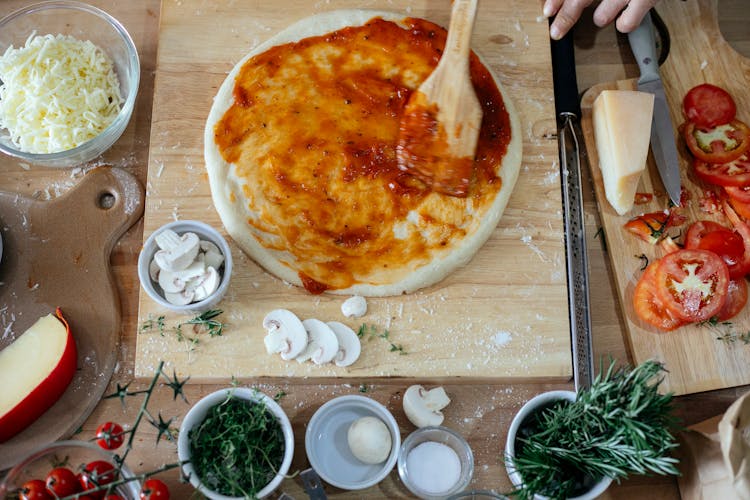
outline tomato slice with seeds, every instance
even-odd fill
[[[688,122],[683,129],[683,136],[690,151],[694,157],[708,163],[726,163],[738,158],[750,147],[750,128],[742,122],[735,119],[728,123],[705,129],[698,126],[692,122]]]
[[[626,222],[623,227],[629,232],[650,244],[655,244],[662,239],[669,228],[674,226],[674,219],[671,211],[658,211],[640,215],[633,218]]]
[[[683,325],[685,323],[675,316],[671,311],[667,309],[664,303],[657,294],[655,278],[658,262],[654,262],[648,266],[636,285],[633,296],[633,303],[636,314],[643,321],[664,331],[671,331]]]
[[[729,274],[727,266],[719,256],[711,251],[699,249],[682,249],[664,256],[659,262],[655,277],[657,295],[675,316],[686,322],[696,322],[705,321],[716,315],[724,306],[728,290]]]
[[[750,185],[746,186],[728,186],[724,187],[725,191],[729,197],[742,203],[750,204]]]
[[[695,172],[699,178],[708,183],[724,187],[733,186],[741,187],[750,186],[750,156],[744,154],[733,160],[721,163],[709,163],[696,158],[693,162],[693,167]]]
[[[725,304],[717,316],[717,321],[726,321],[732,318],[742,311],[748,300],[748,288],[747,281],[743,278],[736,279],[731,279],[728,286],[727,298]]]
[[[736,117],[736,105],[731,95],[725,90],[714,85],[704,83],[696,86],[689,90],[683,99],[683,109],[686,116],[691,122],[695,123],[699,126],[709,128],[730,122]]]
[[[685,248],[692,249],[702,249],[712,251],[724,260],[728,268],[730,279],[740,278],[745,276],[750,269],[750,257],[750,252],[746,252],[744,240],[740,234],[722,225],[712,221],[697,221],[689,226],[685,239]]]

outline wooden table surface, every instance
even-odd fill
[[[509,491],[510,485],[504,469],[502,453],[510,421],[521,406],[534,395],[547,390],[572,388],[572,383],[552,384],[539,383],[506,385],[444,385],[454,402],[445,410],[446,423],[467,437],[474,452],[476,467],[471,488]],[[90,2],[110,12],[126,26],[138,48],[141,60],[141,87],[132,121],[121,139],[103,156],[106,162],[133,172],[145,185],[148,156],[154,76],[160,9],[160,0],[98,1]],[[610,356],[622,361],[628,360],[622,337],[621,319],[605,250],[596,235],[598,220],[594,199],[588,188],[585,195],[587,234],[590,256],[594,343],[595,357]],[[637,76],[638,72],[625,38],[610,27],[598,30],[591,22],[592,10],[586,10],[576,31],[576,52],[579,89],[583,91],[594,84]],[[136,262],[142,242],[143,227],[140,221],[116,244],[111,261],[118,285],[123,314],[122,335],[117,366],[110,387],[133,381],[133,371],[139,284],[136,271]],[[268,394],[287,393],[280,401],[293,423],[296,436],[296,452],[291,471],[309,467],[304,451],[304,432],[306,424],[319,406],[334,396],[358,393],[359,385],[356,381],[346,385],[320,385],[316,383],[260,384]],[[58,195],[74,185],[82,174],[79,170],[63,169],[22,168],[17,160],[2,155],[0,159],[0,189],[43,198]],[[721,413],[749,387],[741,387],[677,397],[678,414],[687,426]],[[127,463],[138,473],[176,461],[176,446],[166,441],[155,446],[156,431],[147,425],[142,425]],[[719,0],[720,24],[726,39],[741,53],[750,57],[750,16],[742,0]],[[611,487],[603,498],[679,498],[676,479],[660,477],[645,478],[637,477]],[[112,420],[127,424],[134,420],[140,401],[131,398],[124,407],[117,399],[101,401],[76,438],[84,440],[92,435],[99,422]],[[368,386],[367,395],[391,408],[405,436],[413,429],[401,410],[401,396],[405,388],[402,381]],[[377,487],[361,492],[345,492],[326,486],[328,496],[340,498],[389,498],[409,496],[395,471]],[[173,401],[171,389],[156,390],[149,408],[165,418],[174,417],[177,426],[189,406],[179,400]],[[189,498],[193,488],[180,482],[178,472],[170,471],[160,477],[170,485],[174,498]],[[192,403],[220,386],[189,384],[184,392]],[[285,481],[280,489],[296,498],[305,498],[301,480],[297,477]],[[0,3],[0,16],[30,2],[11,0]],[[144,380],[135,380],[130,388],[145,387]],[[242,380],[242,384],[254,385],[252,380]]]

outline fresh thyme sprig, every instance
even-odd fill
[[[678,446],[672,433],[678,426],[672,414],[672,394],[661,395],[657,392],[663,367],[658,362],[648,361],[631,370],[624,367],[616,368],[613,361],[606,373],[598,375],[590,388],[580,391],[575,402],[561,401],[536,413],[530,423],[518,435],[516,445],[516,457],[509,458],[512,467],[523,477],[523,486],[512,494],[521,499],[532,499],[536,493],[554,498],[567,498],[580,494],[584,477],[595,480],[604,477],[619,479],[632,474],[677,474],[676,459],[670,456],[671,450]]]
[[[156,330],[162,337],[169,333],[173,333],[178,342],[187,342],[187,350],[188,354],[192,354],[200,343],[200,335],[206,333],[211,337],[221,336],[227,324],[215,319],[224,312],[219,309],[212,309],[196,316],[173,327],[168,327],[165,320],[165,316],[150,317],[142,323],[139,330],[144,333]],[[183,329],[183,325],[192,325],[193,335],[187,334]]]
[[[397,352],[401,355],[406,355],[407,353],[401,344],[393,343],[390,338],[390,333],[388,329],[380,330],[376,325],[363,323],[359,328],[356,335],[361,339],[365,339],[369,341],[376,338],[383,339],[389,343],[389,352]]]

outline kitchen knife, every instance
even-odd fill
[[[659,74],[653,23],[650,11],[643,19],[639,27],[628,35],[630,46],[639,67],[641,75],[638,81],[638,90],[654,94],[654,110],[651,129],[651,149],[662,181],[671,201],[676,205],[680,205],[681,188],[680,169],[673,126],[663,84]]]
[[[558,139],[562,185],[563,211],[565,233],[569,312],[575,388],[579,390],[591,386],[594,372],[590,314],[587,252],[586,246],[581,183],[581,136],[577,124],[581,114],[578,94],[572,30],[560,40],[551,42],[551,49],[555,103],[558,125]]]

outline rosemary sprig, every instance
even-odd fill
[[[579,392],[574,402],[561,401],[536,413],[517,439],[515,458],[510,458],[512,466],[522,476],[524,485],[512,494],[521,499],[532,499],[536,493],[553,498],[569,498],[581,493],[584,480],[597,480],[605,476],[618,479],[634,474],[678,474],[676,467],[677,460],[669,455],[677,445],[672,433],[678,426],[671,414],[672,394],[660,395],[657,390],[661,380],[658,376],[663,370],[662,364],[649,360],[631,370],[627,368],[616,368],[613,361],[606,373],[598,375],[590,388]]]

